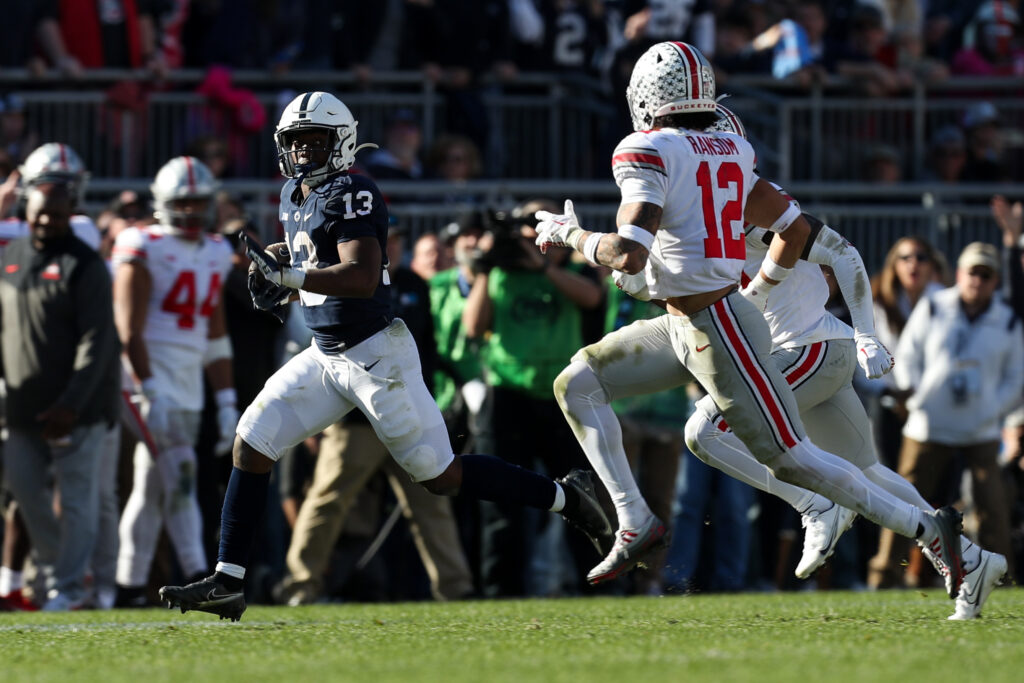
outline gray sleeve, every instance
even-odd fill
[[[87,403],[94,398],[94,394],[110,370],[110,364],[116,361],[120,346],[113,318],[112,285],[106,266],[99,258],[91,260],[83,266],[84,270],[74,283],[72,293],[77,313],[79,335],[72,374],[66,390],[57,402],[73,409],[80,414]]]

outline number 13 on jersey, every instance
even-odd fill
[[[727,161],[720,164],[713,176],[709,161],[702,161],[697,170],[696,181],[701,190],[702,213],[708,236],[704,239],[705,258],[722,258],[744,260],[746,255],[743,227],[743,213],[742,200],[744,189],[742,168],[735,162]],[[731,186],[735,186],[735,196],[724,202],[719,213],[715,208],[715,195],[729,190]]]

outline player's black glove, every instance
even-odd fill
[[[294,268],[287,264],[279,262],[274,256],[263,251],[253,239],[243,232],[240,236],[250,258],[265,278],[273,284],[295,289],[300,289],[305,279],[305,272],[300,269]]]
[[[242,240],[252,262],[249,267],[247,277],[247,285],[255,308],[269,312],[283,322],[283,316],[277,311],[277,307],[286,303],[294,291],[290,288],[272,282],[267,279],[259,263],[275,261],[265,252],[246,234],[242,232]]]

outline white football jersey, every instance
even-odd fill
[[[766,303],[765,316],[771,330],[773,350],[780,348],[793,348],[831,339],[853,339],[853,329],[824,309],[829,297],[829,287],[819,265],[800,259],[795,265],[792,273],[769,293]],[[756,276],[767,253],[773,233],[765,229],[747,224],[746,242],[747,254],[741,283],[744,287]],[[774,183],[770,184],[799,209],[799,204],[784,190]]]
[[[73,215],[70,219],[71,230],[79,239],[95,250],[99,249],[101,236],[92,219],[84,215]],[[27,222],[17,218],[10,218],[0,221],[0,256],[9,242],[15,239],[28,236],[30,232]]]
[[[232,249],[220,235],[204,235],[200,240],[193,242],[168,234],[158,225],[127,228],[118,235],[112,253],[114,266],[130,262],[142,264],[150,273],[152,285],[143,337],[149,352],[152,373],[172,401],[183,409],[198,410],[202,407],[202,359],[207,347],[210,317],[221,299],[223,285],[231,268]]]
[[[755,154],[749,143],[738,135],[718,132],[708,133],[681,129],[665,128],[629,134],[616,148],[612,160],[613,174],[622,194],[622,203],[646,202],[662,207],[661,227],[656,234],[646,272],[648,288],[652,297],[657,299],[708,292],[739,282],[746,254],[743,213],[746,199],[757,178],[754,172]]]

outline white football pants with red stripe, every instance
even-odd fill
[[[863,406],[852,386],[852,376],[858,371],[855,343],[848,339],[835,339],[798,347],[776,350],[771,357],[793,390],[806,430],[813,443],[853,464],[871,480],[905,502],[926,510],[933,510],[911,484],[878,461],[871,435],[871,425]],[[786,500],[798,511],[827,509],[832,502],[810,491],[778,480],[769,468],[757,461],[729,427],[709,396],[699,400],[686,426],[687,443],[692,452],[707,463],[748,484]]]
[[[593,467],[607,487],[618,512],[620,528],[635,528],[649,513],[630,472],[621,443],[621,431],[609,403],[617,398],[664,390],[694,379],[705,389],[733,430],[758,460],[772,468],[778,478],[815,491],[905,536],[915,535],[922,513],[868,480],[860,470],[840,458],[821,450],[806,438],[792,391],[770,356],[770,331],[761,313],[736,291],[705,309],[689,317],[666,315],[653,320],[636,322],[610,334],[597,343],[581,350],[555,381],[555,395]]]
[[[200,414],[194,411],[171,411],[170,418],[169,442],[156,444],[160,450],[155,459],[144,443],[140,442],[135,448],[133,488],[122,514],[119,530],[120,545],[117,564],[117,581],[119,585],[135,587],[146,585],[160,532],[164,523],[184,575],[189,578],[208,569],[202,542],[202,522],[196,494],[196,456],[192,446],[198,433]]]

